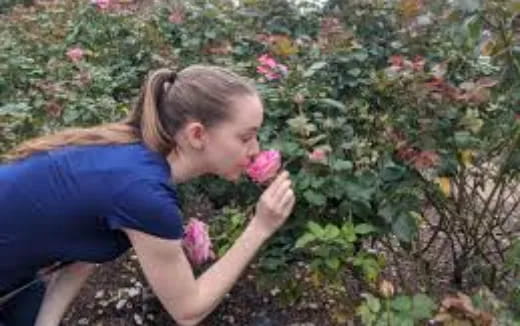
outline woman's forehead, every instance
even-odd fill
[[[233,101],[233,109],[232,107],[233,115],[232,113],[234,122],[238,122],[246,129],[250,129],[254,128],[258,129],[262,123],[263,119],[263,106],[261,101],[258,96],[248,96],[244,97],[240,97]]]

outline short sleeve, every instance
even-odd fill
[[[184,233],[182,219],[182,215],[179,208],[177,194],[174,188],[165,182],[152,180],[137,180],[128,184],[113,196],[113,207],[110,214],[106,217],[109,227],[113,229],[129,228],[160,237],[168,239],[177,239],[182,238]]]

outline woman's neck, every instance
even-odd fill
[[[183,151],[179,149],[174,149],[166,158],[166,159],[170,167],[171,174],[173,181],[177,184],[184,183],[192,179],[193,179],[201,176],[209,172],[204,168],[204,160],[196,153],[191,152],[187,151]]]

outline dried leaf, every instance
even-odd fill
[[[446,177],[440,177],[435,180],[436,182],[439,186],[443,194],[447,197],[449,197],[451,194],[451,183],[450,178]]]

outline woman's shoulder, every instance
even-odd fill
[[[67,162],[68,165],[73,165],[80,169],[108,171],[127,173],[133,174],[135,177],[155,179],[153,178],[165,179],[169,179],[170,170],[166,159],[160,154],[149,149],[142,142],[135,142],[137,143],[121,144],[94,145],[80,146],[72,146],[53,152],[50,155],[60,162]]]

